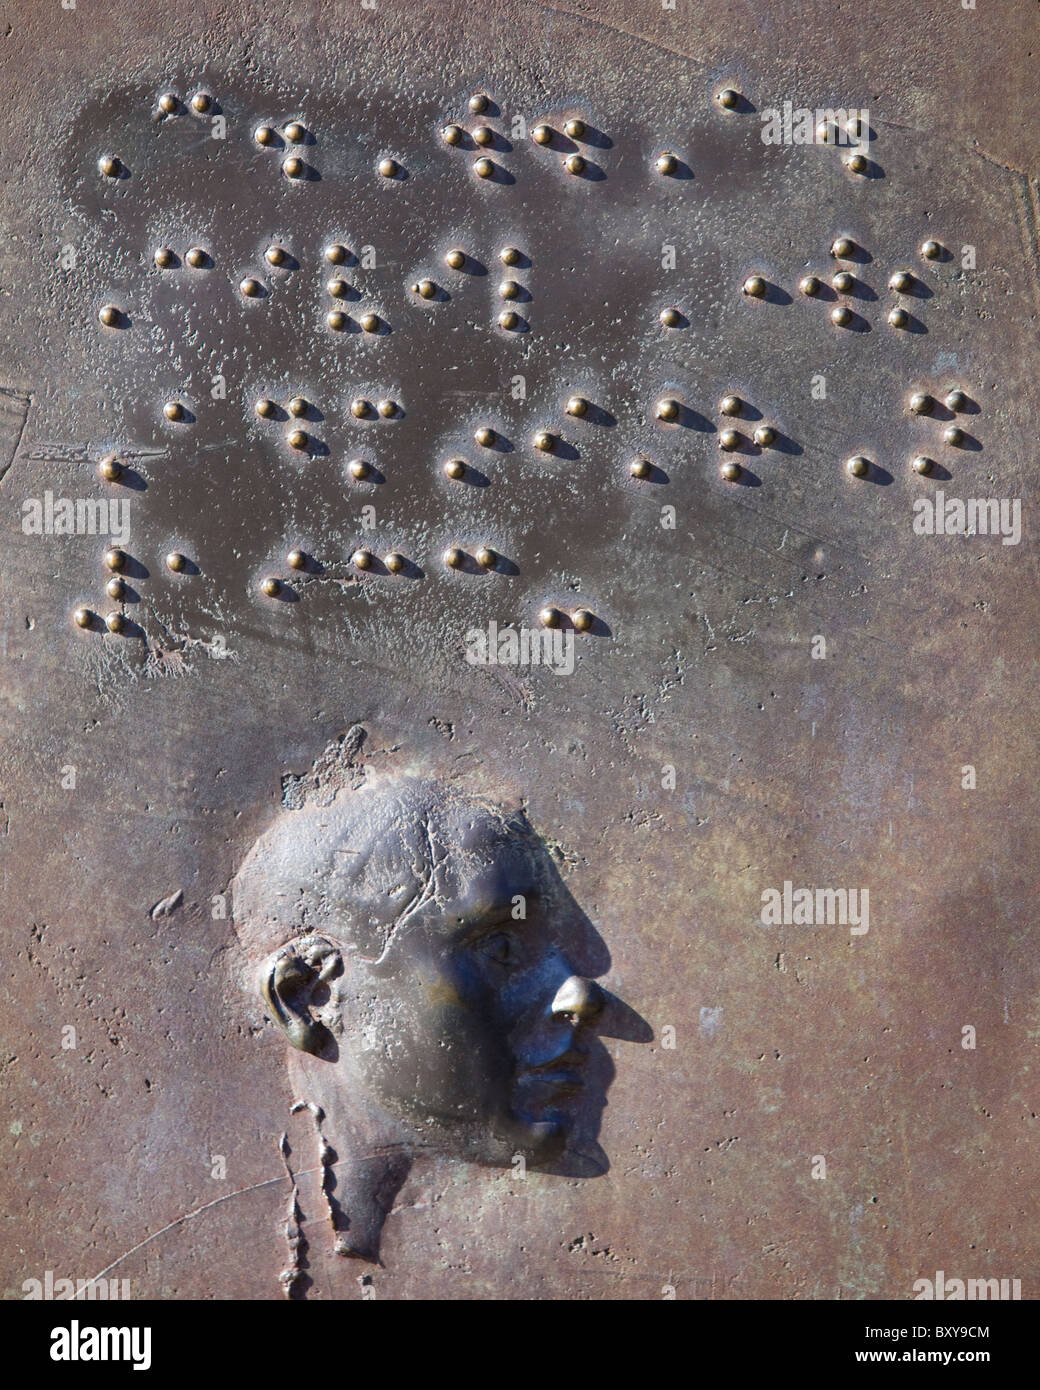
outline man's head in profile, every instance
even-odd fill
[[[558,878],[552,859],[524,819],[441,783],[400,778],[341,793],[331,804],[285,811],[251,848],[233,884],[235,923],[267,1012],[292,1046],[290,1070],[296,1094],[321,1109],[340,1155],[441,1153],[486,1164],[508,1165],[518,1152],[537,1165],[562,1154],[581,1102],[593,1029],[605,995],[580,969],[602,971],[606,962],[602,944]],[[344,1172],[344,1204],[362,1227],[365,1197]]]

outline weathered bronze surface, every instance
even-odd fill
[[[4,21],[0,371],[4,735],[2,804],[4,1296],[20,1299],[27,1279],[124,1277],[136,1298],[912,1298],[918,1277],[1019,1277],[1036,1298],[1037,1039],[1036,459],[1039,95],[1023,57],[1040,41],[1035,9],[893,0],[835,17],[831,4],[759,5],[752,23],[721,4],[320,4],[12,4]],[[839,889],[859,905],[842,924],[811,915]],[[812,144],[791,139],[784,106],[807,113]]]

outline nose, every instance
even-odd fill
[[[605,996],[603,990],[595,982],[573,974],[562,983],[553,1000],[551,1010],[554,1016],[588,1024],[593,1022],[601,1013],[605,1004]]]

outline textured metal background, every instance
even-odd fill
[[[82,0],[76,10],[11,4],[3,40],[2,200],[3,864],[4,1291],[17,1298],[26,1277],[119,1273],[140,1297],[279,1297],[286,1187],[275,1142],[287,1123],[282,1042],[225,985],[229,923],[209,914],[284,788],[355,724],[374,765],[431,772],[527,806],[533,825],[564,850],[568,886],[612,951],[606,984],[652,1024],[654,1042],[610,1042],[616,1073],[600,1137],[611,1171],[588,1182],[433,1164],[415,1170],[385,1231],[378,1296],[611,1298],[678,1297],[910,1297],[912,1280],[934,1270],[1030,1278],[1036,1254],[1035,626],[1037,91],[1022,54],[1037,40],[1035,7],[888,3],[836,17],[833,6],[544,6],[141,5],[99,12]],[[54,495],[128,499],[133,594],[124,635],[74,627],[77,604],[107,613],[102,539],[23,535],[22,500]],[[598,615],[573,676],[467,665],[463,634],[491,620],[531,624],[545,602]],[[761,111],[782,104],[870,108],[870,177],[850,176],[835,149],[763,145]],[[871,932],[760,926],[761,889],[784,882],[870,888]],[[1023,542],[913,535],[911,502],[942,487],[951,495],[1025,498]],[[343,272],[390,332],[329,334],[323,245],[375,246],[376,267]],[[481,90],[496,103],[503,178],[485,182],[437,134]],[[780,432],[779,447],[744,452],[740,484],[719,477],[718,401],[735,391]],[[853,332],[796,289],[806,270],[830,276],[836,234],[863,246]],[[591,123],[590,177],[567,175],[564,154],[509,135],[514,117]],[[908,415],[908,393],[959,385],[974,401],[966,449],[941,445],[942,419]],[[250,132],[295,117],[315,136],[302,154],[321,177],[290,185]],[[319,449],[302,458],[251,407],[259,394],[312,401]],[[524,251],[524,334],[496,328],[502,245]],[[357,1297],[356,1276],[314,1236],[312,1297]],[[888,275],[907,266],[921,279],[913,333],[890,329]],[[213,92],[228,138],[193,113],[155,119],[159,93]],[[347,562],[358,543],[406,552],[415,571],[360,576]],[[491,544],[507,559],[497,574],[446,571],[442,550]],[[211,270],[154,270],[155,245],[210,250]],[[347,408],[356,396],[400,401],[402,419],[356,422]],[[132,487],[101,482],[95,464],[112,449],[133,461]],[[440,468],[455,453],[469,457],[488,485],[450,482]],[[673,393],[688,407],[678,427],[654,420],[654,402]],[[558,430],[568,447],[545,459],[529,443],[538,428]],[[455,244],[488,272],[449,273],[441,258]],[[652,163],[672,148],[691,177],[662,179]],[[561,413],[575,391],[603,410],[580,422]],[[713,98],[724,84],[744,92],[749,110],[725,112]],[[344,466],[369,457],[385,481],[358,485]],[[299,267],[272,272],[262,252],[276,239]],[[483,452],[471,436],[490,423],[512,447]],[[283,557],[297,545],[319,566],[293,579]],[[447,297],[425,303],[408,286],[428,273]],[[131,177],[104,180],[95,162],[111,150]],[[764,303],[740,293],[752,271],[774,286]],[[929,235],[956,254],[933,264],[917,255]],[[99,327],[104,302],[126,310],[128,328]],[[257,273],[270,294],[247,303],[236,286]],[[193,423],[164,421],[167,399],[186,401]],[[292,584],[278,601],[257,590],[269,573]],[[843,468],[859,452],[878,465],[863,481]],[[942,465],[930,479],[908,469],[922,450]],[[657,466],[649,482],[628,476],[637,452]],[[663,331],[657,313],[671,303],[689,323]],[[170,575],[162,557],[176,547],[193,572]],[[382,156],[399,158],[408,177],[380,179]],[[210,1178],[210,1154],[227,1155],[227,1181]],[[978,767],[978,790],[960,791],[963,763]],[[810,1180],[810,1155],[823,1153],[829,1178]],[[960,1049],[961,1025],[978,1028],[978,1050]]]

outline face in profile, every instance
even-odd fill
[[[587,1106],[593,1031],[604,1004],[603,991],[584,973],[605,967],[603,945],[560,881],[550,856],[524,820],[435,783],[394,782],[342,796],[330,806],[286,812],[254,846],[235,881],[235,916],[243,942],[259,969],[259,987],[271,1017],[279,1024],[301,1061],[296,1084],[309,1087],[338,1127],[373,1144],[439,1152],[483,1163],[508,1164],[518,1152],[537,1164],[561,1154],[578,1114]]]

